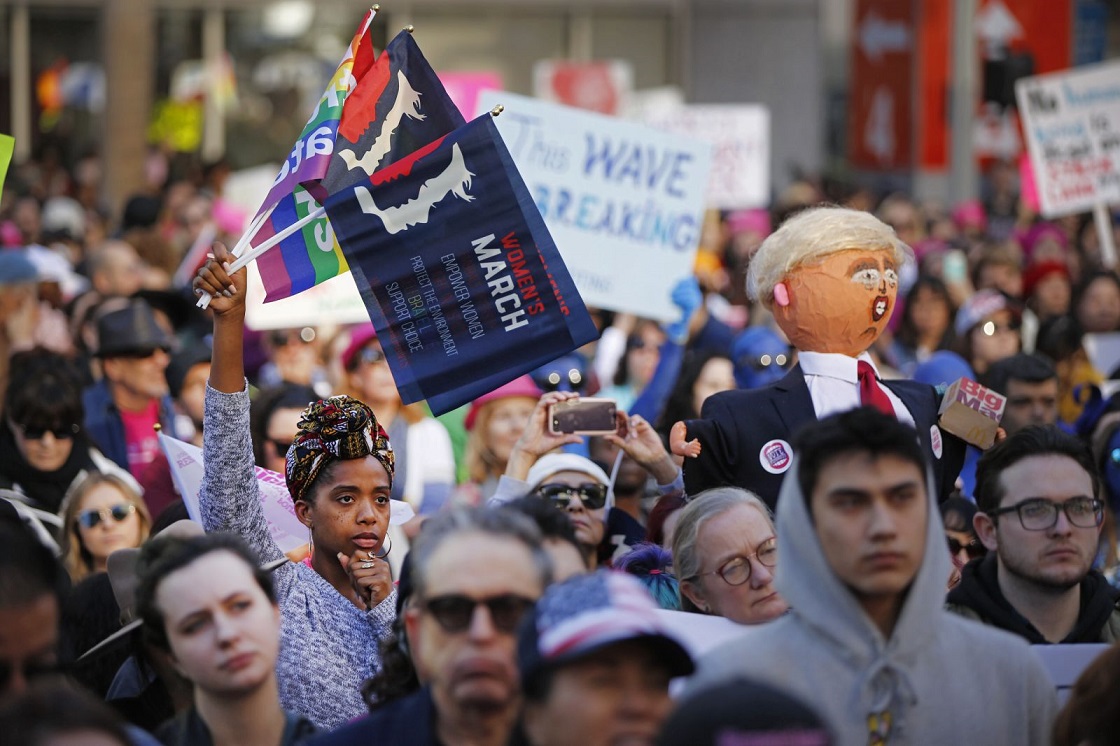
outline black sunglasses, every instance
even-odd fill
[[[951,554],[955,555],[964,550],[970,559],[975,559],[985,555],[985,549],[975,537],[967,545],[952,537],[947,537],[948,546]]]
[[[107,509],[93,509],[80,512],[77,517],[77,523],[88,530],[94,528],[103,521],[108,521],[110,517],[117,522],[122,522],[135,512],[136,506],[130,503],[119,503]]]
[[[45,661],[25,660],[19,667],[24,679],[29,682],[45,677],[66,673],[67,669],[63,664],[55,660]],[[11,684],[12,677],[17,669],[10,661],[0,659],[0,691],[6,690]]]
[[[534,600],[514,594],[505,594],[479,599],[459,594],[448,594],[429,599],[421,604],[446,633],[461,633],[470,628],[477,605],[486,605],[492,623],[498,631],[508,634],[515,633],[522,617],[535,604]]]
[[[276,455],[281,458],[285,458],[289,449],[292,444],[292,440],[274,439],[269,438],[267,441],[275,451]]]
[[[12,423],[14,428],[18,430],[23,438],[27,440],[39,440],[45,437],[48,432],[52,434],[55,439],[66,440],[73,438],[80,430],[79,424],[72,424],[67,426],[61,425],[49,427],[41,427]]]
[[[154,356],[158,350],[170,354],[170,348],[162,346],[156,346],[154,347],[144,347],[131,350],[113,353],[112,357],[136,360],[146,359]]]
[[[560,483],[551,483],[538,486],[534,493],[547,500],[561,510],[566,509],[572,496],[578,496],[585,508],[589,510],[597,510],[605,507],[607,495],[607,486],[599,483],[587,483],[577,486]]]

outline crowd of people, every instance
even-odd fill
[[[229,269],[239,228],[222,199],[222,167],[168,170],[116,215],[71,177],[30,162],[12,169],[0,208],[0,732],[29,745],[72,734],[112,744],[664,744],[791,743],[1108,744],[1120,730],[1120,589],[1115,512],[1120,509],[1120,401],[1110,383],[1120,372],[1108,333],[1120,332],[1120,278],[1102,255],[1090,215],[1047,221],[1028,209],[998,163],[985,200],[945,207],[826,181],[802,180],[777,196],[771,209],[709,214],[693,274],[672,293],[680,319],[668,324],[593,308],[599,340],[442,416],[402,400],[372,324],[256,330],[246,328],[246,272]],[[1007,398],[996,445],[984,450],[937,426],[941,392],[964,376]],[[1064,704],[1030,644],[1112,644],[1085,672]],[[615,432],[585,436],[550,429],[552,407],[591,396],[613,399],[618,411]],[[277,544],[261,499],[260,468],[281,474],[307,544],[285,551]],[[203,475],[196,509],[189,509],[159,435],[202,447]],[[678,636],[678,618],[696,626],[722,621],[736,633],[718,647]],[[210,254],[190,265],[202,241]]]

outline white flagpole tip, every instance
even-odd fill
[[[497,104],[490,112],[493,117],[497,117],[503,112],[505,107],[501,104]]]
[[[380,4],[374,4],[371,8],[371,10],[375,13],[376,13],[380,12],[381,8]]]

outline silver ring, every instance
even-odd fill
[[[369,561],[367,561],[362,563],[362,566],[361,564],[362,569],[369,569],[373,567],[374,563]]]

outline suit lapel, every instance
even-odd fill
[[[789,437],[802,427],[816,421],[815,408],[799,364],[793,367],[788,374],[774,385],[774,394],[772,401],[778,416],[784,424]]]

